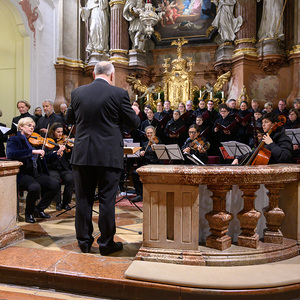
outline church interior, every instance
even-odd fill
[[[116,203],[116,241],[124,244],[124,250],[105,257],[100,255],[95,240],[90,253],[81,253],[76,241],[75,224],[76,199],[73,193],[70,210],[59,211],[53,202],[46,210],[50,217],[31,224],[25,221],[25,204],[26,192],[17,191],[16,178],[20,166],[20,162],[0,160],[0,299],[202,299],[300,299],[299,247],[300,237],[300,157],[287,164],[260,166],[223,166],[222,162],[229,160],[223,154],[219,156],[213,146],[214,140],[210,140],[207,166],[175,164],[140,166],[133,158],[133,167],[140,167],[138,172],[143,185],[143,201],[132,202],[126,199],[128,188],[130,200],[138,195],[133,177],[126,178],[125,192],[120,186]],[[28,112],[33,115],[37,107],[43,108],[43,101],[53,101],[55,113],[59,114],[62,104],[70,105],[71,93],[75,88],[92,82],[95,63],[102,61],[110,61],[115,67],[115,85],[128,91],[131,103],[137,102],[142,113],[147,106],[154,113],[158,112],[159,103],[168,103],[174,112],[191,101],[193,112],[211,102],[217,114],[233,99],[239,109],[243,102],[250,108],[254,100],[261,110],[268,106],[280,111],[279,102],[285,102],[288,118],[295,103],[300,102],[300,0],[67,0],[0,0],[0,126],[13,127],[12,119],[19,115],[18,101],[25,100],[32,106]],[[100,235],[97,225],[99,205],[95,200],[93,216],[94,238]]]

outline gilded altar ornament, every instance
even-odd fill
[[[242,90],[242,91],[239,97],[238,98],[238,105],[240,105],[242,101],[245,101],[249,104],[247,105],[251,104],[249,102],[249,97],[246,93],[246,88],[244,84]]]
[[[180,102],[184,102],[184,103],[188,100],[193,99],[193,85],[194,73],[192,69],[195,63],[190,57],[186,59],[182,58],[182,46],[189,42],[183,38],[179,38],[178,40],[174,40],[171,45],[177,45],[177,58],[173,60],[169,65],[170,58],[164,59],[164,64],[162,64],[163,68],[165,69],[163,73],[163,84],[164,98],[170,101],[172,109],[177,109]],[[170,66],[172,67],[171,71],[167,71]]]
[[[224,85],[229,79],[231,76],[231,71],[228,71],[217,78],[217,82],[215,83],[213,88],[214,92],[215,93],[216,93],[222,90]]]

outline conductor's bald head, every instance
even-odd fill
[[[93,75],[94,75],[94,79],[98,78],[102,78],[106,80],[111,84],[114,85],[114,80],[115,70],[113,64],[107,61],[101,61],[103,62],[99,62],[95,65]]]

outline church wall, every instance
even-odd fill
[[[0,54],[0,108],[4,111],[0,121],[10,127],[12,117],[18,113],[16,106],[16,101],[23,99],[29,100],[30,96],[30,92],[29,85],[30,87],[29,72],[30,68],[29,37],[23,37],[20,32],[14,15],[10,7],[7,3],[7,1],[0,0],[0,39],[1,43]]]

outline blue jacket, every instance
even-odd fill
[[[20,167],[20,171],[17,177],[19,183],[21,177],[26,174],[34,177],[33,159],[34,155],[32,153],[33,148],[26,139],[25,135],[23,135],[18,131],[16,135],[9,138],[7,142],[7,146],[6,150],[7,158],[14,160],[18,160],[24,164]],[[44,157],[46,158],[41,160],[39,156],[37,160],[38,171],[41,173],[49,174],[47,167],[46,161],[51,161],[57,157],[57,153],[50,153]]]

